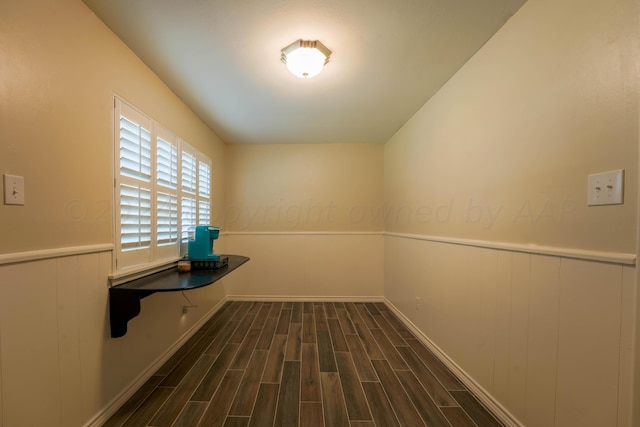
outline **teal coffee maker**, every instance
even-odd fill
[[[221,259],[221,255],[213,253],[214,240],[219,237],[220,227],[209,225],[198,225],[189,230],[188,253],[188,257],[193,268],[219,268],[225,266],[228,261],[227,256]]]

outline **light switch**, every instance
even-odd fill
[[[4,205],[25,205],[24,184],[24,177],[6,174],[4,174]]]
[[[607,172],[594,174],[588,176],[588,206],[606,205],[623,204],[624,178],[624,169]]]

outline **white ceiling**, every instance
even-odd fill
[[[184,102],[227,143],[385,143],[518,9],[526,0],[160,0],[83,0]],[[280,59],[280,50],[299,38],[320,41],[333,52],[329,62],[321,74],[310,80],[299,79],[289,73]]]

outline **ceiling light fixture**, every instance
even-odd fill
[[[281,59],[286,65],[290,72],[300,78],[312,78],[321,72],[325,64],[329,62],[329,57],[332,52],[318,40],[313,41],[303,40],[300,39],[281,50]]]

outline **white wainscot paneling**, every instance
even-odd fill
[[[527,348],[526,386],[524,416],[528,425],[535,427],[554,426],[557,371],[558,337],[560,293],[560,275],[561,259],[557,257],[543,256],[532,256],[530,266],[529,326]]]
[[[557,256],[388,236],[385,242],[385,297],[422,335],[424,339],[490,403],[501,410],[505,419],[514,424],[520,423],[528,427],[601,426],[627,426],[630,412],[633,332],[633,291],[635,284],[635,266],[591,260],[579,260]]]
[[[104,359],[111,357],[117,360],[115,351],[109,352],[109,344],[104,342],[107,300],[95,307],[87,289],[99,289],[102,294],[106,294],[106,280],[111,264],[110,252],[105,252],[3,265],[0,269],[0,320],[3,413],[4,424],[14,426],[48,425],[55,426],[68,426],[81,425],[89,419],[104,402],[106,391],[95,385],[115,384],[110,376],[107,382],[101,371]],[[99,340],[101,345],[92,346],[98,351],[86,352],[93,338]],[[100,328],[88,330],[96,321],[100,324]],[[34,402],[38,402],[38,411],[30,409]]]
[[[227,293],[231,298],[236,296],[297,298],[312,297],[341,298],[382,297],[383,292],[384,238],[381,234],[275,233],[236,234],[230,233],[226,236],[227,252],[249,256],[252,260],[225,281]]]
[[[621,335],[622,294],[623,272],[622,266],[574,260],[563,260],[561,270],[557,394],[556,395],[556,425],[605,426],[617,426]]]
[[[0,338],[0,427],[4,427],[4,421],[3,423],[4,418],[3,413],[3,403],[2,392],[3,388],[2,383],[2,374],[1,376],[2,370],[2,341]],[[1,338],[2,324],[1,315],[0,318],[0,336]]]
[[[183,315],[181,308],[185,301],[180,293],[155,294],[143,300],[141,314],[129,323],[129,332],[123,338],[111,339],[108,312],[108,276],[111,271],[111,251],[37,259],[0,265],[0,380],[1,426],[22,427],[40,426],[67,427],[102,424],[115,409],[166,359],[199,323],[203,322],[225,298],[223,286],[211,286],[191,291],[189,297],[197,307]]]
[[[60,355],[58,349],[58,337],[56,297],[56,260],[47,260],[30,264],[27,269],[22,263],[0,267],[0,313],[2,329],[0,333],[2,340],[2,364],[3,424],[9,426],[61,425],[61,386],[58,370],[60,362]],[[37,410],[33,410],[33,402],[37,402]]]
[[[107,278],[111,270],[111,253],[105,253],[92,257],[78,257],[77,282],[78,301],[77,312],[79,327],[79,342],[80,361],[79,370],[81,385],[82,418],[85,422],[94,415],[100,412],[108,401],[115,397],[129,383],[123,374],[123,369],[127,363],[123,353],[122,341],[111,339],[108,312],[108,289]]]
[[[620,388],[620,392],[618,404],[618,426],[632,426],[632,422],[633,408],[632,410],[634,386],[634,367],[636,358],[634,348],[636,328],[635,324],[637,300],[638,296],[636,285],[636,271],[634,267],[623,266],[622,303],[621,330],[620,335],[620,370],[619,374]]]
[[[80,347],[80,340],[79,307],[80,301],[78,276],[79,260],[77,256],[70,256],[56,260],[56,278],[58,322],[58,336],[60,359],[60,369],[61,424],[71,426],[82,425],[82,411],[78,409],[77,403],[83,401],[80,372],[77,367],[81,366]]]

